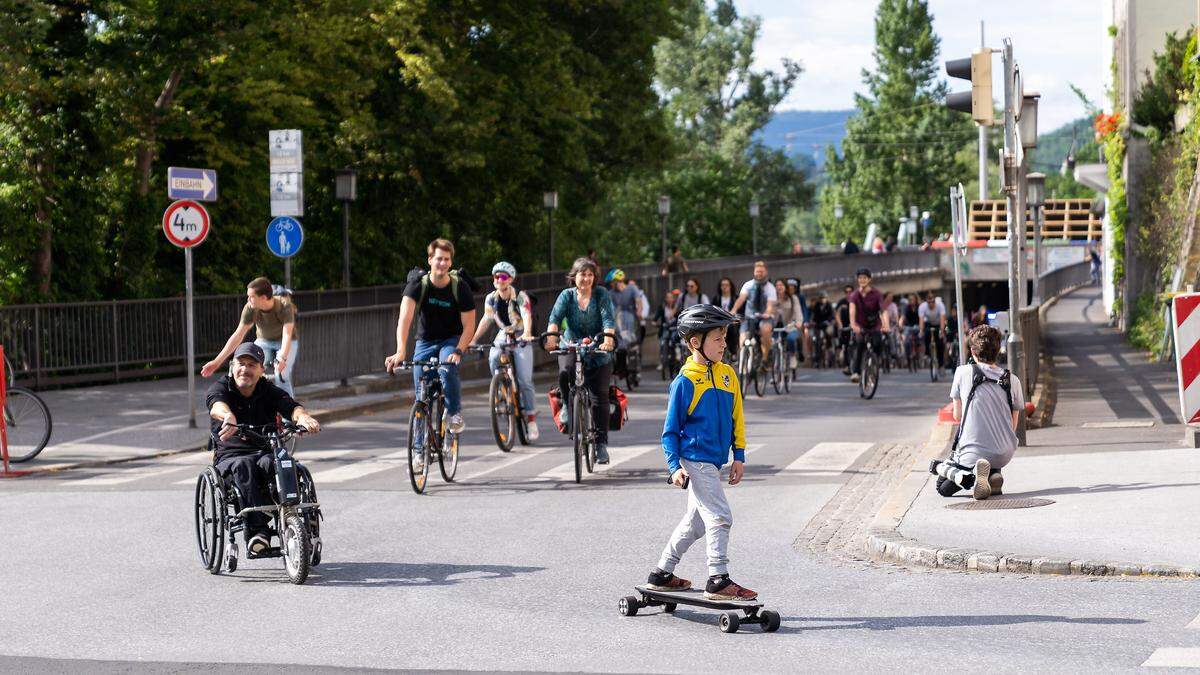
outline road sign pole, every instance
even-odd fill
[[[288,289],[292,289],[292,270],[291,257],[285,259],[285,273],[284,271],[285,280],[284,284]]]
[[[965,233],[966,229],[965,220],[965,195],[960,184],[957,188],[951,187],[952,244],[956,305],[958,309],[958,316],[956,320],[959,325],[955,326],[958,344],[958,367],[966,364],[965,330],[963,325],[964,309],[962,290],[962,272],[960,258],[960,246],[965,246]]]
[[[189,428],[197,428],[196,418],[195,375],[194,305],[193,300],[193,260],[192,249],[189,247],[184,249],[185,255],[185,292],[186,314],[186,343],[189,411]]]

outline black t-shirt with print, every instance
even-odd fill
[[[424,302],[418,309],[419,318],[417,335],[418,339],[426,341],[438,341],[460,336],[464,332],[460,313],[474,310],[475,306],[472,294],[467,284],[461,280],[458,284],[458,298],[454,298],[453,283],[448,284],[443,288],[439,288],[429,280]],[[404,291],[404,296],[419,302],[421,295],[421,277],[408,283]]]

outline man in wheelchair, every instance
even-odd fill
[[[271,506],[268,488],[274,476],[273,455],[264,442],[240,434],[234,424],[265,425],[275,423],[277,414],[302,426],[311,434],[321,430],[318,421],[306,412],[289,394],[264,378],[264,351],[255,343],[243,343],[235,351],[231,375],[223,375],[209,389],[206,396],[206,404],[210,412],[210,429],[214,440],[214,464],[217,471],[235,484],[246,502],[243,507]],[[246,515],[245,538],[248,552],[256,555],[269,548],[269,516],[261,512],[252,512]]]

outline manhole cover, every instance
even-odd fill
[[[949,509],[966,510],[1015,509],[1038,507],[1053,504],[1054,500],[1041,498],[1001,497],[996,497],[981,501],[971,500],[945,506]]]

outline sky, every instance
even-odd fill
[[[1109,65],[1108,40],[1103,0],[1011,0],[984,2],[977,0],[929,0],[935,31],[941,39],[940,61],[967,56],[980,45],[980,21],[984,20],[987,45],[999,49],[1003,38],[1011,38],[1015,57],[1025,80],[1025,91],[1040,91],[1039,130],[1048,131],[1087,114],[1068,84],[1076,84],[1097,104],[1105,102],[1104,79]],[[853,93],[864,90],[860,70],[873,67],[875,0],[735,0],[741,15],[759,15],[764,22],[756,53],[756,67],[777,69],[782,58],[798,59],[805,68],[781,110],[825,110],[853,108]],[[997,99],[1003,96],[999,54],[993,62],[993,90]],[[951,91],[964,90],[970,86],[966,80],[950,80]]]

